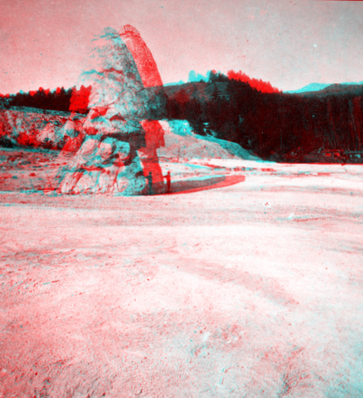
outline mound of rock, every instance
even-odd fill
[[[74,159],[68,167],[62,171],[63,175],[58,191],[62,193],[86,193],[91,192],[114,193],[128,195],[143,193],[146,186],[146,176],[141,165],[137,150],[146,146],[148,141],[144,139],[147,131],[149,136],[154,133],[150,130],[155,127],[155,121],[148,125],[148,120],[157,113],[163,114],[165,102],[160,94],[161,79],[155,63],[150,52],[136,30],[129,26],[121,29],[123,37],[127,37],[128,45],[132,47],[133,37],[137,37],[137,58],[145,80],[140,77],[139,66],[119,32],[110,28],[106,28],[94,43],[91,69],[83,74],[83,83],[92,86],[88,106],[89,112],[82,125],[85,138]],[[73,126],[71,122],[63,128],[72,130]],[[154,82],[158,83],[159,87],[149,87]],[[125,34],[131,30],[133,35]],[[150,67],[145,69],[146,63]]]
[[[95,39],[89,71],[82,73],[82,87],[91,87],[88,98],[88,115],[78,120],[71,117],[62,128],[61,132],[68,140],[62,152],[63,159],[70,159],[64,154],[77,150],[73,159],[60,170],[61,181],[57,192],[74,194],[85,193],[111,193],[117,195],[133,195],[150,192],[157,193],[165,192],[164,178],[159,162],[159,158],[235,158],[242,155],[248,155],[236,144],[223,142],[212,137],[202,137],[190,132],[186,134],[181,126],[185,121],[160,121],[165,115],[166,99],[158,69],[150,51],[135,28],[127,25],[118,30],[107,28]]]
[[[83,142],[85,137],[85,133],[83,125],[85,118],[80,115],[72,113],[69,118],[60,130],[60,135],[62,136],[65,143],[63,147],[61,152],[60,157],[62,157],[64,153],[73,153],[77,152],[80,148]]]
[[[73,159],[65,175],[61,185],[60,192],[71,192],[75,194],[84,193],[108,193],[130,195],[143,190],[145,183],[142,169],[138,157],[133,154],[129,143],[109,136],[87,136],[82,146]]]

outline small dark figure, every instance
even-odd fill
[[[171,175],[169,170],[168,172],[165,178],[166,178],[167,188],[167,193],[170,193],[171,181]]]
[[[148,191],[149,195],[152,195],[152,174],[150,171],[147,177],[148,181]]]

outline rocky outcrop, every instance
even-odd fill
[[[154,60],[150,52],[136,30],[128,25],[119,32],[107,27],[94,42],[92,58],[92,68],[83,74],[83,84],[91,87],[88,106],[89,112],[82,125],[86,137],[75,158],[67,168],[62,171],[63,175],[58,191],[62,193],[108,193],[128,195],[143,193],[146,187],[146,177],[150,171],[140,162],[138,151],[143,149],[152,155],[157,154],[148,146],[155,147],[153,136],[159,133],[160,127],[158,122],[148,120],[158,114],[163,114],[164,100],[161,91],[162,82]],[[156,186],[162,175],[158,173],[153,173],[153,182]],[[155,83],[159,87],[152,87]],[[69,124],[71,130],[73,125]]]
[[[67,121],[60,130],[60,133],[65,143],[62,149],[60,156],[62,156],[64,152],[68,153],[77,152],[80,148],[82,144],[85,137],[85,132],[83,126],[85,119],[82,115],[72,113]]]
[[[137,29],[129,25],[124,25],[118,32],[132,55],[135,62],[144,87],[148,92],[151,100],[149,103],[149,118],[155,120],[162,119],[165,115],[165,110],[166,98],[162,80],[155,61],[151,52],[141,37]]]
[[[67,122],[67,116],[54,113],[43,113],[45,112],[25,108],[21,110],[4,110],[0,109],[0,139],[4,140],[5,139],[15,145],[30,146],[36,147],[41,146],[47,141],[52,145],[56,145],[62,141],[61,127]]]
[[[62,135],[60,130],[58,126],[54,125],[55,124],[48,123],[40,132],[37,138],[40,142],[44,144],[44,143],[48,142],[55,146],[56,145],[60,143],[60,141],[62,141],[64,137]]]
[[[109,193],[116,194],[131,195],[144,189],[145,183],[141,166],[138,157],[134,155],[129,143],[112,137],[92,136],[87,136],[82,146],[70,164],[69,169],[64,171],[65,174],[60,189],[60,193],[72,193],[76,194],[85,193]]]
[[[122,39],[131,53],[136,64],[141,78],[143,83],[144,87],[157,87],[163,85],[161,77],[157,68],[157,66],[152,54],[141,37],[138,31],[133,27],[129,25],[125,25],[118,31]]]
[[[166,99],[162,80],[155,61],[150,51],[136,29],[130,25],[126,25],[119,30],[120,35],[133,57],[137,66],[142,82],[150,97],[149,108],[149,116],[151,120],[143,120],[141,123],[145,136],[144,145],[137,151],[140,158],[145,177],[151,174],[153,187],[153,191],[160,193],[165,191],[164,180],[158,157],[157,150],[165,145],[164,138],[164,132],[159,120],[163,118],[164,114]]]

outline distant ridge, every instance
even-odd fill
[[[299,95],[306,97],[317,97],[338,96],[347,95],[362,96],[363,92],[363,84],[332,84],[323,89],[318,91],[301,93]]]
[[[312,83],[307,85],[300,89],[296,90],[283,91],[285,92],[283,93],[298,94],[312,92],[320,91],[330,86],[351,85],[362,85],[363,81],[359,81],[361,82],[355,82],[335,83]]]

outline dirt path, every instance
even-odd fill
[[[182,195],[166,195],[132,198],[92,197],[56,197],[20,194],[0,194],[1,287],[0,312],[0,396],[5,397],[262,397],[357,397],[363,395],[362,253],[363,219],[362,192],[356,182],[361,177],[355,168],[326,175],[323,170],[305,167],[303,175],[289,166],[280,166],[275,172],[243,173],[245,180],[234,186]]]

